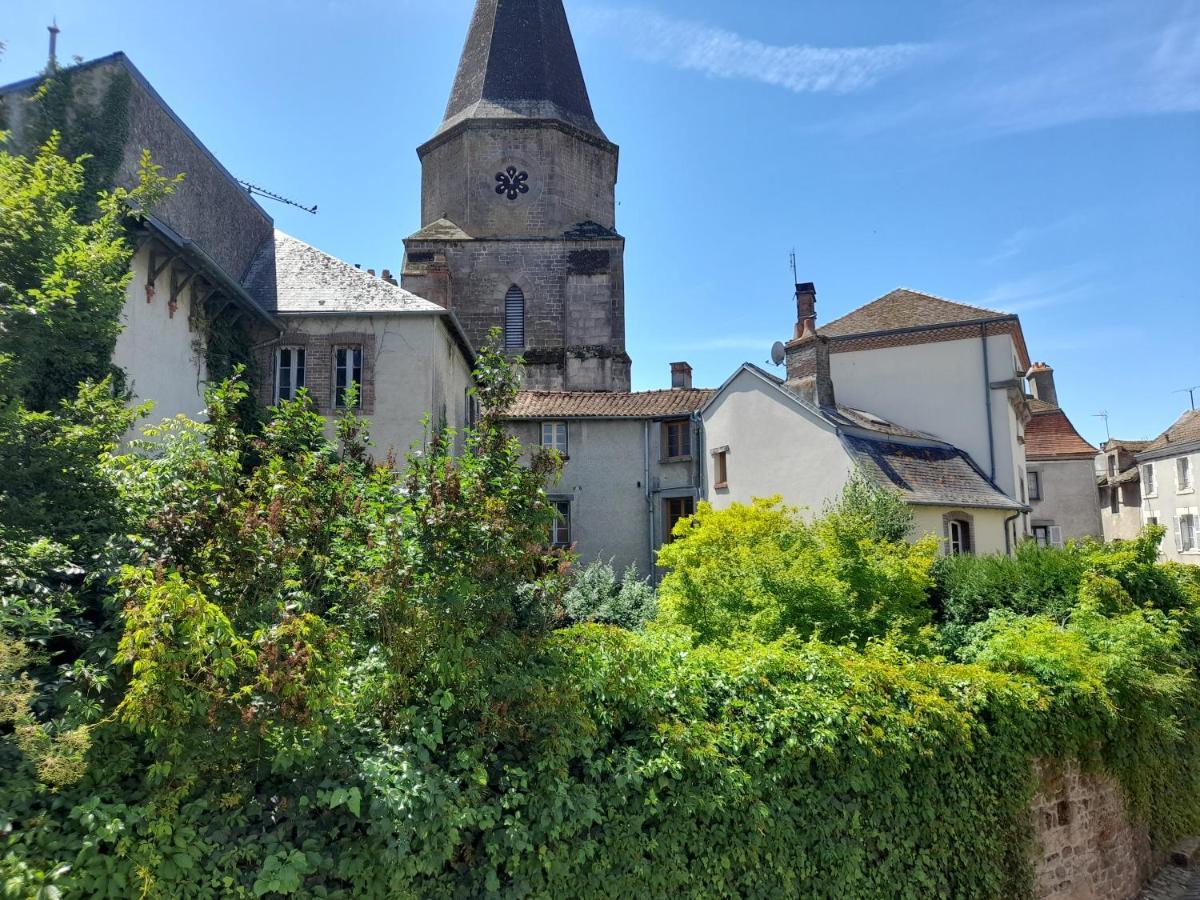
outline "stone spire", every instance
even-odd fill
[[[517,119],[558,120],[601,139],[608,140],[596,122],[562,0],[478,0],[439,135],[468,119]]]

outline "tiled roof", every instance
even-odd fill
[[[991,483],[962,450],[948,445],[930,446],[915,446],[891,441],[846,435],[841,439],[862,472],[880,485],[898,490],[905,501],[912,504],[954,507],[1002,509],[1016,511],[1026,508],[1007,496]]]
[[[1174,424],[1153,441],[1142,451],[1142,455],[1156,454],[1167,455],[1174,449],[1191,444],[1200,443],[1200,410],[1190,410],[1182,415]]]
[[[1103,451],[1110,451],[1118,449],[1123,449],[1130,453],[1136,454],[1145,450],[1153,441],[1139,440],[1133,441],[1129,440],[1113,439],[1108,439],[1102,446]]]
[[[979,321],[1001,317],[1009,314],[990,309],[959,303],[901,287],[821,327],[819,333],[832,337]]]
[[[505,416],[510,419],[585,418],[653,418],[689,414],[698,410],[712,397],[715,391],[706,389],[676,390],[660,390],[628,393],[618,392],[567,392],[525,391],[518,394],[515,404]]]
[[[1060,408],[1038,401],[1031,401],[1030,406],[1036,410],[1025,428],[1026,453],[1027,459],[1038,460],[1073,458],[1094,458],[1098,451],[1079,434],[1065,414]]]
[[[262,307],[275,314],[431,313],[445,314],[444,308],[327,254],[277,229],[273,238],[258,253],[244,279],[244,287]]]
[[[1111,478],[1105,473],[1098,474],[1097,481],[1100,486],[1127,484],[1128,483],[1135,483],[1140,481],[1140,467],[1135,465],[1128,468]]]

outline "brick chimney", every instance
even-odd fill
[[[813,405],[819,407],[832,407],[836,405],[830,366],[829,338],[817,333],[815,304],[816,292],[813,283],[796,284],[797,319],[794,339],[786,345],[785,351],[787,374],[787,386]]]
[[[389,269],[382,269],[381,279],[390,284],[398,286],[398,282],[397,281]]]
[[[692,368],[686,361],[671,363],[671,385],[673,390],[692,390]]]
[[[1037,399],[1057,407],[1059,405],[1056,390],[1054,378],[1054,370],[1044,362],[1037,362],[1031,367],[1026,376],[1030,383],[1033,396]]]
[[[806,325],[811,324],[812,330],[816,331],[816,313],[815,309],[816,297],[815,284],[811,283],[800,283],[795,285],[795,293],[797,309],[797,317],[794,338],[799,338],[804,334]]]

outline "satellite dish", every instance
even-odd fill
[[[784,363],[786,357],[785,346],[783,342],[778,341],[772,346],[771,353],[771,359],[774,365],[778,366]]]

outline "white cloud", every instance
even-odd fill
[[[1080,302],[1095,296],[1096,286],[1085,278],[1081,267],[1070,267],[1062,270],[1038,273],[1000,283],[976,301],[978,305],[1008,313],[1020,314],[1035,310]]]
[[[806,45],[772,45],[735,32],[699,22],[675,18],[639,7],[587,8],[579,15],[579,25],[624,41],[635,55],[645,60],[722,78],[758,81],[798,93],[825,92],[843,94],[864,90],[922,57],[930,49],[926,45],[905,43],[854,47],[818,47]]]

